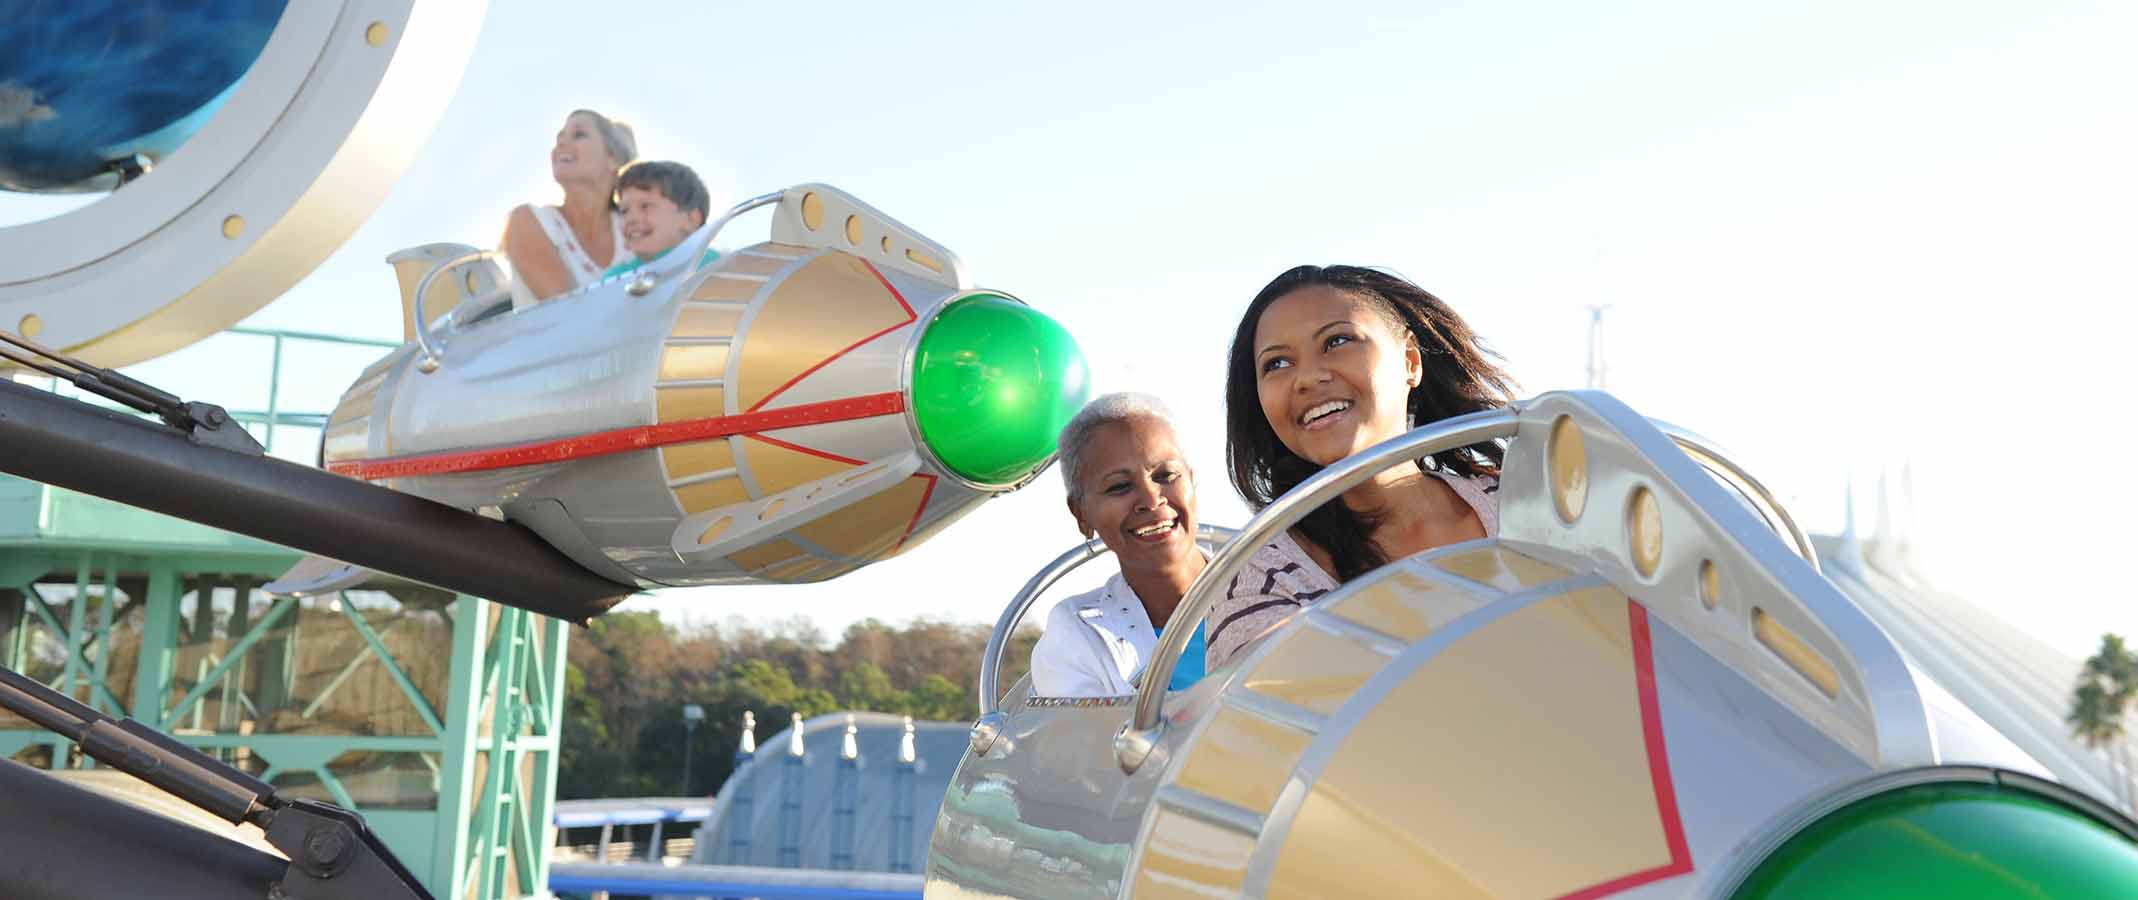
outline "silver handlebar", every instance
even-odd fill
[[[1811,541],[1771,492],[1748,472],[1729,459],[1717,445],[1694,432],[1671,424],[1651,419],[1650,423],[1667,436],[1695,462],[1724,481],[1746,499],[1774,532],[1790,540],[1796,553],[1816,572],[1823,574]]]
[[[438,347],[430,332],[430,321],[426,311],[427,290],[437,277],[462,265],[494,258],[498,253],[494,250],[478,250],[455,257],[430,268],[419,281],[415,291],[413,322],[415,337],[420,349],[422,357],[417,370],[426,374],[436,371],[442,363],[442,349]]]

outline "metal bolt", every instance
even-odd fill
[[[315,866],[323,870],[329,870],[336,866],[350,847],[347,838],[338,828],[320,828],[309,835],[306,842],[306,851]]]

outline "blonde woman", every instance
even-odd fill
[[[565,194],[559,205],[521,205],[511,212],[500,246],[512,262],[515,306],[522,307],[569,292],[599,279],[606,269],[630,255],[625,249],[615,194],[619,170],[638,156],[635,137],[629,126],[588,109],[573,110],[559,131],[549,157],[553,177]]]

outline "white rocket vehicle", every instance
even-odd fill
[[[327,470],[524,525],[585,569],[618,583],[641,586],[824,581],[913,547],[987,498],[1023,486],[1053,459],[1055,434],[1088,394],[1084,364],[1074,343],[1058,325],[1005,293],[971,288],[956,254],[839,190],[810,183],[753,199],[718,217],[660,260],[556,298],[517,309],[494,254],[455,245],[428,245],[395,254],[411,341],[367,369],[338,402],[325,431],[321,462]],[[773,206],[771,237],[696,268],[704,249],[734,216],[761,206]],[[358,568],[309,559],[275,588],[303,592],[333,589],[366,576]]]

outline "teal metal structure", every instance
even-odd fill
[[[285,794],[325,800],[357,810],[440,900],[498,900],[545,893],[569,627],[561,621],[473,598],[397,582],[306,598],[273,597],[257,589],[295,564],[300,555],[288,549],[46,485],[0,475],[0,662],[105,712],[136,718],[276,785]],[[58,771],[96,767],[66,741],[0,712],[0,756]],[[259,433],[277,425],[317,427],[319,416],[278,410],[279,391],[271,389],[266,414],[236,413]],[[252,332],[281,343],[326,338],[289,332]]]

